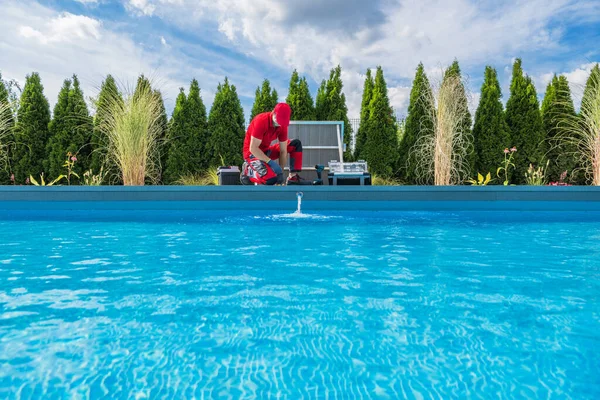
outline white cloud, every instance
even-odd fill
[[[150,16],[155,12],[156,6],[149,0],[129,0],[128,5],[129,10],[134,10],[144,15]]]
[[[141,48],[126,34],[122,34],[108,29],[98,20],[85,16],[57,12],[33,2],[9,1],[3,5],[3,14],[0,18],[4,31],[0,44],[2,48],[2,73],[5,79],[15,79],[23,85],[25,76],[35,71],[40,73],[48,100],[54,104],[63,81],[74,73],[78,74],[86,96],[95,95],[100,84],[107,73],[124,83],[134,83],[139,73],[144,73],[150,76],[160,76],[159,85],[166,95],[168,101],[171,94],[175,96],[179,86],[186,85],[191,78],[179,79],[182,68],[169,58]],[[192,76],[199,70],[187,67],[186,71]]]
[[[344,88],[351,118],[358,116],[366,68],[382,64],[389,86],[390,102],[399,114],[403,114],[408,103],[409,89],[417,64],[422,60],[434,83],[444,67],[457,57],[464,71],[483,69],[485,63],[497,65],[500,71],[508,65],[502,81],[510,78],[512,56],[559,50],[564,31],[556,28],[574,21],[600,19],[598,0],[509,0],[501,2],[484,2],[473,0],[407,0],[402,2],[383,0],[328,0],[120,0],[135,18],[161,18],[176,31],[185,31],[187,39],[149,32],[147,43],[137,43],[124,31],[130,27],[127,22],[119,22],[118,31],[110,20],[101,21],[87,16],[56,12],[33,1],[4,0],[1,20],[5,35],[0,40],[3,51],[2,67],[4,76],[20,78],[33,70],[38,70],[47,86],[47,96],[53,101],[62,81],[74,72],[96,85],[107,72],[126,80],[133,79],[140,72],[164,77],[166,94],[173,100],[179,86],[187,86],[191,78],[198,77],[208,106],[217,83],[226,75],[236,84],[241,95],[251,97],[256,86],[266,77],[286,75],[294,68],[318,82],[328,76],[330,69],[339,63],[343,68]],[[85,3],[96,3],[104,0],[73,0]],[[256,61],[240,60],[240,53]]]
[[[64,13],[56,17],[51,19],[47,22],[41,24],[36,28],[25,25],[19,27],[18,31],[20,35],[26,38],[34,38],[44,44],[55,42],[76,42],[80,40],[94,39],[98,41],[101,37],[101,22],[85,16],[75,15],[68,13]]]
[[[422,60],[427,68],[440,70],[457,58],[465,69],[474,65],[480,67],[485,63],[506,65],[514,54],[557,49],[564,32],[560,25],[550,23],[558,17],[565,21],[572,21],[583,18],[599,20],[600,16],[590,12],[598,9],[598,0],[512,0],[492,4],[467,0],[430,0],[395,2],[384,1],[362,2],[354,0],[345,3],[335,0],[328,2],[311,1],[246,0],[143,0],[144,6],[153,6],[153,14],[182,27],[193,29],[202,22],[215,24],[228,46],[244,54],[251,54],[259,59],[285,71],[295,68],[311,77],[317,82],[328,75],[329,69],[339,63],[343,66],[345,90],[351,114],[355,116],[362,88],[361,76],[368,66],[382,65],[387,77],[397,80],[412,81],[416,65]],[[390,88],[394,105],[400,112],[406,103],[406,89],[402,86]],[[337,7],[339,13],[328,12],[330,7]]]

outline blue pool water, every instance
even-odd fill
[[[50,217],[0,218],[0,399],[124,398],[313,398],[336,399],[369,398],[553,398],[600,399],[600,215],[555,213],[350,213],[301,218],[282,215],[229,213],[115,215],[82,213],[73,217],[52,213]]]

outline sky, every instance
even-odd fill
[[[24,83],[26,75],[34,71],[40,72],[47,99],[54,104],[63,81],[74,74],[78,75],[87,96],[96,96],[104,76],[110,73],[124,86],[133,85],[140,72],[150,77],[163,94],[169,113],[181,86],[187,89],[192,78],[199,80],[204,102],[210,108],[218,84],[227,77],[237,88],[247,117],[250,112],[256,88],[266,77],[277,90],[282,102],[287,95],[290,75],[294,69],[307,78],[314,98],[320,81],[328,77],[330,69],[340,64],[350,118],[359,117],[364,75],[367,69],[382,66],[387,81],[390,100],[398,115],[406,115],[412,79],[418,63],[423,62],[432,82],[438,81],[444,68],[458,59],[469,89],[472,109],[477,106],[485,65],[498,69],[505,101],[508,97],[512,62],[518,57],[522,58],[525,72],[533,78],[540,98],[554,73],[567,74],[577,100],[591,68],[600,58],[600,0],[226,0],[0,0],[0,71],[4,78]]]

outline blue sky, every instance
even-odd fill
[[[2,0],[0,51],[0,71],[5,79],[16,79],[22,83],[30,71],[40,72],[48,99],[54,103],[63,80],[74,73],[78,74],[88,96],[94,96],[104,76],[111,72],[122,84],[132,84],[139,73],[150,75],[163,93],[169,110],[181,86],[188,88],[191,78],[198,78],[205,103],[210,106],[218,83],[226,76],[237,86],[245,111],[249,114],[255,90],[264,78],[269,78],[283,100],[286,95],[290,75],[294,68],[308,78],[313,94],[333,66],[341,63],[350,117],[358,117],[364,74],[367,68],[384,67],[391,101],[399,115],[405,113],[415,68],[421,60],[434,82],[446,65],[458,58],[471,90],[473,107],[477,104],[484,67],[488,64],[496,67],[507,99],[512,60],[521,56],[526,72],[535,80],[540,97],[553,73],[565,73],[576,90],[585,80],[593,63],[600,61],[600,0],[405,0],[125,0]]]

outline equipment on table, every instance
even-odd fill
[[[239,167],[235,166],[222,166],[217,169],[218,181],[219,186],[241,185],[240,176],[240,171]]]
[[[368,171],[367,162],[360,160],[356,162],[344,162],[332,161],[328,163],[329,168],[328,179],[330,185],[371,185],[371,175]]]
[[[314,186],[322,186],[323,184],[322,173],[325,169],[324,165],[322,165],[316,164],[314,168],[317,174],[317,179],[316,179],[312,181],[304,181],[300,183],[298,183],[298,185],[302,185],[309,186],[307,185]]]
[[[317,174],[317,179],[313,181],[313,185],[317,186],[322,186],[324,183],[322,177],[322,173],[324,170],[324,165],[317,164],[316,166],[315,164],[315,170]]]

